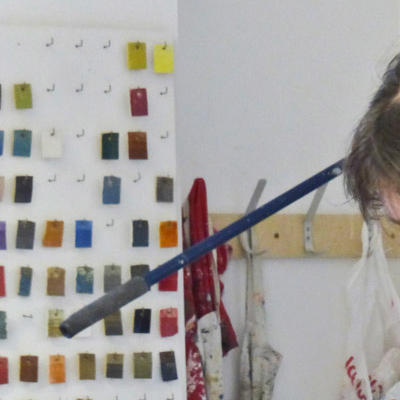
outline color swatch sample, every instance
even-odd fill
[[[22,83],[24,84],[15,84],[14,87],[14,95],[15,105],[16,109],[28,109],[32,108],[32,94],[31,85],[26,83]]]
[[[103,204],[120,204],[121,190],[121,178],[113,176],[105,176],[103,180],[103,191],[102,196],[103,200]]]
[[[42,242],[43,246],[48,247],[62,247],[64,228],[64,221],[59,221],[53,220],[55,221],[46,221],[46,227]]]
[[[95,354],[87,353],[82,353],[78,355],[79,359],[79,379],[82,380],[95,380],[96,378],[96,359]]]
[[[118,160],[119,158],[119,134],[117,133],[111,132],[109,133],[103,133],[102,136],[102,159],[105,160]]]
[[[111,314],[110,314],[104,318],[105,334],[107,336],[122,335],[123,333],[121,316],[121,312],[122,311],[118,310],[117,311]]]
[[[172,336],[178,333],[178,312],[177,308],[168,308],[164,309],[160,309],[160,333],[162,337],[167,337]]]
[[[153,54],[154,62],[154,72],[157,73],[164,73],[162,74],[171,73],[174,71],[174,51],[173,46],[166,43],[160,44],[154,46]]]
[[[176,272],[172,274],[163,279],[158,283],[158,287],[160,291],[177,291],[178,285],[178,281],[177,283],[178,277],[178,273]]]
[[[65,296],[65,269],[58,267],[49,267],[47,271],[47,295],[52,296]]]
[[[94,274],[93,268],[86,266],[79,266],[81,267],[77,267],[76,284],[76,291],[77,293],[88,294],[92,294],[93,292]]]
[[[66,382],[65,360],[65,356],[63,355],[50,355],[49,358],[49,383],[53,384]]]
[[[21,267],[20,270],[20,276],[18,294],[19,296],[23,296],[25,297],[30,296],[31,290],[32,281],[32,277],[33,271],[31,267],[25,266],[27,267]]]
[[[61,337],[63,336],[61,331],[60,331],[59,327],[61,323],[64,319],[64,311],[61,309],[52,309],[48,311],[48,337]]]
[[[106,363],[106,377],[109,378],[115,378],[122,379],[123,377],[123,363],[124,355],[122,354],[117,353],[113,353],[111,354],[107,354]]]
[[[148,159],[147,136],[147,132],[136,131],[134,132],[128,132],[128,145],[129,159],[134,160],[146,160]]]
[[[5,270],[4,266],[0,266],[0,297],[5,297],[6,295],[6,291],[5,274]]]
[[[175,359],[175,355],[173,351],[166,351],[164,352],[160,352],[161,374],[162,380],[165,381],[170,381],[178,379],[177,374],[176,363]]]
[[[17,233],[16,244],[16,249],[33,249],[34,245],[35,229],[35,223],[27,220],[18,221]]]
[[[147,116],[148,114],[148,109],[147,90],[143,88],[139,88],[137,89],[131,89],[130,92],[130,97],[131,115],[134,116]]]
[[[170,203],[173,202],[173,178],[167,177],[157,177],[156,190],[156,201],[159,202],[166,202]]]
[[[178,230],[177,221],[164,221],[160,222],[159,230],[160,246],[161,248],[170,247],[176,247],[178,244]]]
[[[4,311],[0,311],[0,339],[7,339],[7,313]]]
[[[26,157],[30,157],[31,155],[32,136],[32,132],[29,130],[15,130],[14,133],[13,152],[13,156]]]
[[[136,309],[134,313],[134,327],[133,332],[136,333],[150,333],[151,321],[151,309],[147,309],[144,308],[140,309]]]
[[[0,357],[0,384],[6,384],[9,382],[8,375],[8,358],[6,357]]]
[[[36,356],[26,355],[20,357],[20,381],[23,382],[37,382],[38,380],[38,357]]]
[[[0,130],[0,156],[2,156],[4,151],[4,131],[2,130]]]
[[[6,242],[6,222],[4,221],[0,221],[0,250],[6,250],[7,247]]]
[[[129,42],[127,45],[127,63],[128,69],[132,70],[147,69],[146,47],[146,43],[142,42]]]
[[[139,353],[133,353],[133,374],[135,379],[152,379],[152,352],[141,352]]]
[[[75,247],[78,248],[88,248],[92,247],[92,228],[93,224],[92,221],[84,220],[77,220],[75,224]]]
[[[149,244],[149,230],[148,221],[146,220],[136,220],[132,222],[133,234],[133,241],[132,246],[135,247],[147,247]]]
[[[15,191],[14,202],[17,203],[30,203],[32,198],[33,181],[33,177],[31,176],[17,176],[15,180]]]
[[[108,292],[117,287],[121,285],[121,267],[117,265],[108,265],[104,267],[104,292]]]

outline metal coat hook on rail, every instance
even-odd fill
[[[111,40],[108,40],[107,44],[103,45],[103,49],[107,49],[111,47]]]
[[[49,92],[54,92],[55,90],[55,84],[53,83],[51,87],[52,88],[47,88],[46,91]]]
[[[315,251],[313,244],[313,221],[320,203],[328,185],[327,183],[316,190],[311,204],[305,218],[303,228],[304,226],[304,243],[305,253],[317,255],[321,253]]]
[[[55,136],[56,132],[54,127],[50,133],[50,136],[53,136],[51,137]]]
[[[112,89],[112,87],[110,83],[108,89],[106,89],[105,88],[104,93],[107,94],[111,93]]]
[[[251,228],[241,234],[239,238],[241,245],[246,253],[250,256],[255,256],[262,255],[266,251],[258,251],[256,248],[256,238]],[[245,216],[256,209],[259,201],[267,183],[267,179],[259,179],[257,183],[256,187],[252,195],[249,203],[245,212]]]
[[[168,87],[165,87],[164,91],[162,91],[161,90],[160,95],[166,95],[168,92]]]
[[[79,43],[75,44],[75,48],[79,48],[83,47],[83,43],[84,43],[82,39],[81,39]]]
[[[114,226],[114,218],[113,220],[112,218],[110,223],[106,223],[107,228],[108,227],[110,227]]]

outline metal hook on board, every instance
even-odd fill
[[[315,251],[313,244],[313,221],[322,198],[326,190],[328,184],[325,184],[317,189],[305,218],[303,228],[304,226],[304,244],[305,252],[309,254],[313,254],[315,255],[320,254]]]
[[[75,92],[79,93],[83,91],[84,87],[84,85],[85,84],[81,83],[80,87],[76,89],[75,88]]]
[[[134,179],[133,180],[134,183],[136,183],[141,180],[141,174],[139,170],[138,173],[138,177]]]
[[[56,132],[55,133],[55,129],[54,127],[50,133],[50,136],[55,136]]]
[[[55,173],[54,178],[49,178],[48,181],[50,183],[56,182],[56,177],[57,179],[56,175]]]
[[[250,256],[251,255],[255,256],[262,255],[266,251],[259,251],[255,248],[256,246],[254,232],[250,229],[240,234],[239,238],[241,246],[242,246],[244,251]],[[256,187],[252,195],[249,203],[245,212],[245,216],[256,209],[259,201],[267,183],[267,179],[259,179],[257,183]]]
[[[54,92],[55,90],[55,84],[53,83],[51,88],[47,88],[46,91],[49,92]]]
[[[165,135],[161,135],[160,138],[163,139],[167,139],[169,136],[169,131],[167,131]]]
[[[46,47],[49,47],[53,45],[54,43],[54,39],[52,36],[50,42],[46,43]]]
[[[110,223],[106,223],[107,228],[108,227],[110,227],[114,226],[114,218],[113,220],[112,218]]]
[[[160,93],[160,95],[166,95],[168,92],[168,87],[166,87],[163,92],[162,90]]]
[[[83,174],[83,177],[79,179],[77,179],[77,182],[81,182],[80,183],[85,181],[85,174]]]
[[[109,94],[112,90],[112,87],[110,83],[108,89],[105,89],[104,92],[105,94]]]
[[[75,48],[79,48],[83,47],[83,41],[82,38],[78,44],[75,44]]]
[[[161,48],[164,50],[166,50],[168,46],[167,42],[164,42],[164,46]]]
[[[103,49],[107,49],[111,47],[111,40],[108,40],[107,44],[103,45]]]
[[[82,129],[82,133],[80,134],[76,134],[76,137],[79,138],[84,136],[85,134],[85,129]]]

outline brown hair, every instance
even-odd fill
[[[382,84],[374,96],[367,111],[356,128],[348,154],[344,162],[344,184],[346,193],[358,203],[363,217],[367,220],[379,218],[382,210],[381,190],[385,186],[400,192],[400,53],[389,63],[382,80]]]

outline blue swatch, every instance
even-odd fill
[[[27,130],[16,130],[15,129],[14,134],[13,155],[16,156],[26,157],[30,157],[31,153],[32,133],[31,131]]]
[[[4,131],[0,131],[0,156],[3,155],[4,143]]]
[[[21,267],[20,278],[18,295],[21,296],[30,296],[32,279],[32,268],[28,267]]]
[[[2,221],[0,221],[0,250],[6,250],[6,222]]]
[[[105,176],[103,182],[103,204],[120,204],[121,181],[121,178],[116,177],[112,176]]]
[[[82,220],[77,220],[76,222],[75,239],[75,247],[80,248],[88,248],[92,247],[92,221]]]
[[[135,247],[147,247],[149,244],[149,230],[148,221],[146,220],[134,220],[133,223],[133,241],[132,246]]]
[[[151,319],[151,309],[146,309],[142,308],[144,309],[137,309],[135,310],[134,319],[134,333],[150,333]]]
[[[77,268],[76,284],[76,292],[78,293],[89,294],[93,294],[93,285],[94,277],[93,268],[85,266],[82,266]]]

